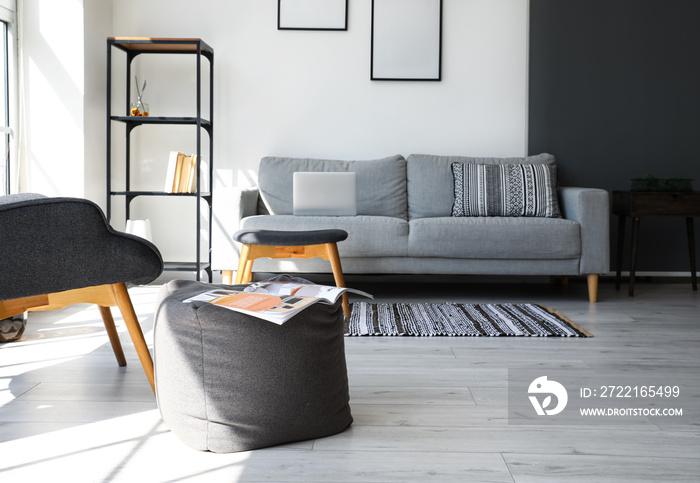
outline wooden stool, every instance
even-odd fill
[[[278,259],[283,258],[298,258],[305,259],[317,257],[330,261],[335,282],[337,287],[345,287],[345,283],[337,247],[337,243],[346,239],[348,235],[346,231],[338,229],[327,229],[323,230],[299,231],[255,230],[240,230],[233,235],[233,239],[242,244],[240,259],[236,276],[235,284],[242,284],[249,283],[252,279],[252,269],[254,260],[258,258]],[[343,293],[343,310],[346,317],[350,317],[350,311],[347,293]],[[223,282],[231,285],[232,271],[223,271]]]

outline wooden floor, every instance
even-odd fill
[[[700,419],[696,413],[690,422],[668,426],[654,423],[617,425],[527,426],[508,424],[507,371],[527,366],[588,368],[604,374],[606,370],[625,370],[634,375],[648,375],[649,384],[674,383],[676,376],[700,400],[700,299],[688,284],[638,282],[634,299],[603,280],[598,304],[588,304],[584,283],[573,282],[566,286],[544,283],[505,285],[498,283],[435,284],[390,284],[382,281],[358,286],[375,294],[378,301],[536,302],[554,307],[595,335],[592,339],[482,338],[345,338],[354,424],[345,432],[331,437],[238,454],[219,455],[194,451],[185,446],[161,423],[156,403],[121,320],[117,320],[129,365],[118,368],[96,309],[84,305],[55,312],[32,314],[24,340],[0,346],[0,481],[141,482],[428,482],[700,482]],[[153,311],[158,286],[130,289],[149,344],[152,339]]]

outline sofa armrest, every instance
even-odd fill
[[[233,240],[233,234],[240,229],[240,223],[243,218],[258,214],[259,194],[259,188],[244,188],[235,187],[216,190],[213,208],[212,253],[212,270],[237,270],[239,255],[239,246]]]
[[[581,258],[579,268],[579,274],[604,274],[609,271],[610,263],[610,255],[609,194],[606,190],[591,188],[563,187],[558,190],[561,209],[564,218],[578,222],[581,228]]]

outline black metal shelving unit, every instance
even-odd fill
[[[211,258],[212,206],[213,158],[214,50],[201,39],[112,37],[107,39],[107,98],[106,121],[107,125],[106,142],[107,197],[106,212],[107,218],[111,223],[113,198],[122,197],[125,204],[125,218],[130,219],[130,204],[136,197],[190,197],[195,199],[196,207],[196,251],[193,262],[165,262],[165,270],[176,271],[196,271],[196,279],[200,280],[202,271],[206,272],[210,282],[212,281]],[[129,113],[131,94],[131,67],[133,59],[142,54],[183,54],[196,56],[196,115],[192,117],[143,117],[112,114],[112,52],[114,47],[126,53],[126,76],[125,113]],[[170,193],[162,191],[131,191],[131,132],[138,127],[150,125],[190,125],[196,127],[196,144],[197,166],[196,191],[192,193]],[[112,130],[114,123],[120,123],[126,126],[125,153],[125,185],[123,190],[112,189]],[[202,191],[201,151],[202,129],[209,134],[208,173],[208,191]],[[209,61],[209,109],[208,118],[203,118],[202,107],[202,56]],[[207,262],[202,261],[201,211],[202,203],[206,203],[208,214],[208,233]]]

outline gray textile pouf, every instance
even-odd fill
[[[340,302],[332,305],[317,303],[280,325],[203,302],[183,303],[185,299],[209,290],[231,286],[177,280],[168,283],[160,291],[155,314],[154,353],[156,396],[161,415],[168,428],[185,443],[195,449],[223,453],[243,451],[290,442],[324,437],[341,432],[352,423],[344,347],[343,314]]]

